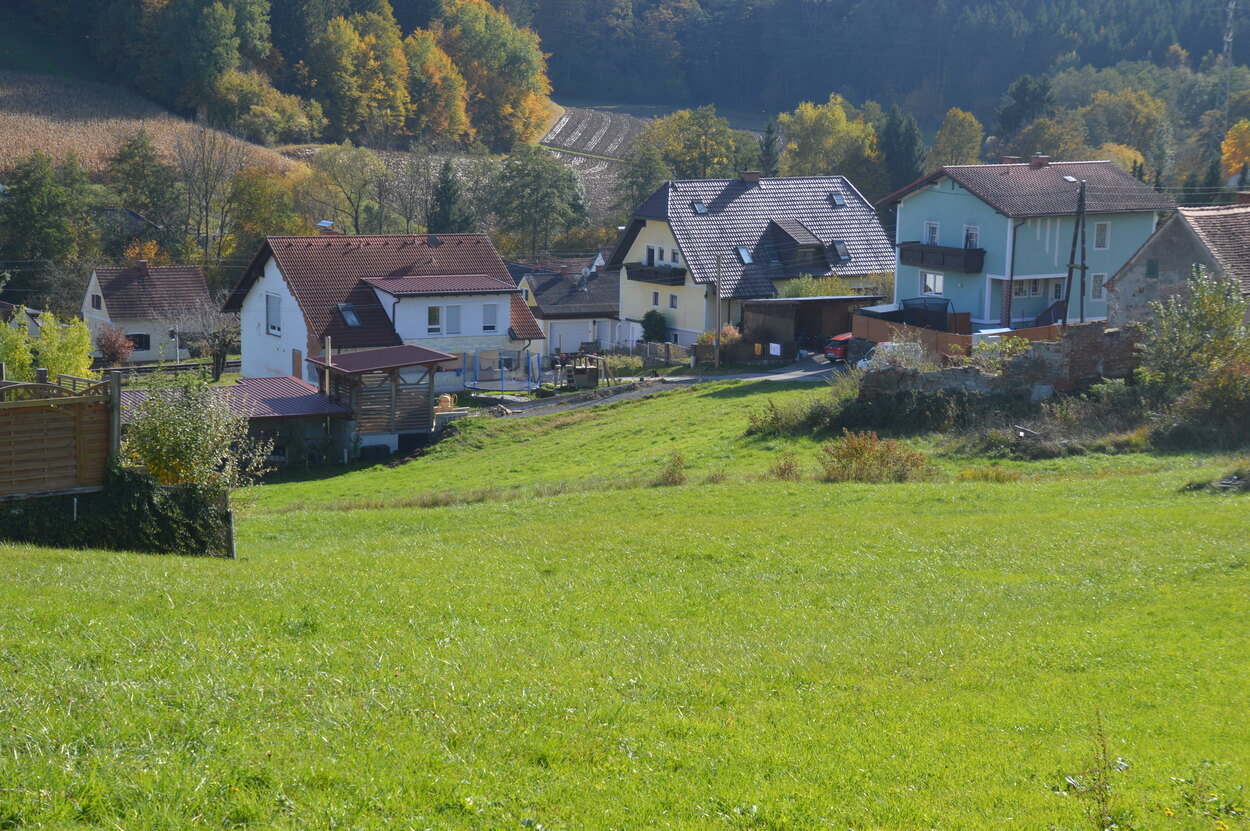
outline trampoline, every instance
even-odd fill
[[[490,392],[530,392],[542,385],[541,357],[526,350],[510,350],[488,349],[465,354],[463,367],[464,387],[475,391]]]

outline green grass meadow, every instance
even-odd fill
[[[1231,460],[1199,457],[1084,458],[1003,484],[951,481],[881,486],[775,482],[759,474],[786,448],[806,455],[816,441],[779,444],[741,439],[745,408],[763,403],[749,385],[715,385],[542,421],[484,422],[407,466],[267,485],[238,524],[238,562],[0,546],[0,827],[178,828],[193,827],[516,829],[1094,828],[1090,800],[1075,794],[1098,765],[1090,728],[1100,719],[1107,738],[1112,813],[1119,829],[1246,829],[1250,779],[1249,500],[1180,490],[1188,482],[1221,474]],[[672,488],[572,489],[552,496],[525,490],[532,483],[648,477],[673,449],[691,459],[691,484]],[[510,498],[432,508],[348,509],[363,494],[385,501],[430,488],[515,488]],[[703,472],[728,467],[729,482],[704,484]],[[771,390],[775,396],[819,394],[810,389]]]

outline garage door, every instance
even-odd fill
[[[581,344],[588,339],[588,326],[583,322],[553,321],[549,324],[548,345],[548,352],[553,353],[572,353],[578,351]]]

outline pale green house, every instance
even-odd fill
[[[1027,162],[943,167],[879,202],[897,208],[895,299],[900,303],[923,297],[931,307],[946,301],[947,312],[970,314],[973,332],[1000,327],[1022,328],[1059,322],[1066,312],[1069,321],[1106,319],[1107,313],[1107,282],[1154,232],[1161,219],[1176,208],[1174,201],[1108,161],[1056,162],[1037,155]],[[1075,271],[1070,299],[1065,293],[1080,181],[1086,181],[1086,275],[1083,288],[1080,272]]]

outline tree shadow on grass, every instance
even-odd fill
[[[767,395],[789,392],[797,390],[818,390],[822,388],[809,382],[781,382],[765,380],[729,382],[725,386],[709,392],[702,393],[703,397],[718,399],[733,399],[753,397],[759,397],[762,404]]]

